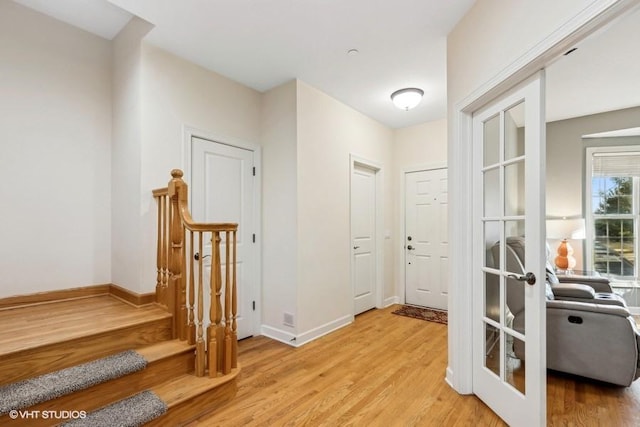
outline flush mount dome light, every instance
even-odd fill
[[[424,94],[423,90],[416,88],[406,88],[395,91],[391,95],[391,99],[397,107],[406,111],[415,107],[419,104]]]

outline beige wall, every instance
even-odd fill
[[[112,241],[111,256],[112,263],[111,282],[140,293],[148,288],[143,286],[143,278],[142,223],[139,215],[142,195],[140,189],[140,179],[142,154],[141,149],[142,129],[141,124],[142,112],[141,51],[142,39],[152,27],[145,21],[134,17],[112,42],[113,57],[112,124],[111,156],[112,178],[111,188],[112,200],[111,216],[112,224],[111,243]]]
[[[350,262],[352,255],[350,240],[349,155],[354,154],[382,165],[384,177],[383,189],[384,230],[393,230],[393,160],[392,130],[382,125],[302,82],[298,82],[298,146],[298,167],[297,171],[298,191],[298,331],[303,333],[349,315],[353,312],[353,297],[350,274]],[[384,246],[384,295],[395,294],[393,279],[393,236],[381,242]]]
[[[141,94],[141,152],[140,181],[141,202],[139,212],[141,222],[143,258],[141,266],[143,270],[141,290],[147,292],[155,288],[156,231],[155,224],[156,206],[151,194],[151,189],[165,186],[170,178],[170,171],[174,168],[184,168],[184,147],[183,134],[185,126],[224,138],[229,138],[255,144],[260,143],[260,111],[261,93],[148,44],[143,42],[141,54],[142,89]],[[184,178],[189,183],[189,176]]]
[[[0,248],[0,297],[110,282],[111,182],[111,47],[107,41],[38,13],[10,1],[0,1],[0,168],[2,175],[0,182],[0,234],[2,241]]]
[[[546,193],[546,201],[547,215],[551,217],[583,217],[587,214],[584,210],[585,147],[596,145],[594,140],[582,139],[583,135],[627,128],[636,127],[640,116],[640,106],[616,111],[551,122],[547,124],[547,151],[546,162],[547,170]],[[577,241],[571,241],[575,251],[574,256],[578,262],[576,268],[581,269],[585,262],[583,255],[583,242]],[[558,242],[554,240],[549,240],[550,245],[555,254]]]
[[[297,319],[298,249],[300,244],[298,240],[297,177],[297,82],[294,80],[262,94],[262,128],[263,166],[262,170],[263,196],[263,238],[262,319],[263,325],[284,331],[294,336],[297,334],[297,328],[283,325],[283,316],[285,312],[293,315]]]

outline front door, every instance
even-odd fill
[[[254,239],[254,223],[256,214],[254,204],[254,151],[224,144],[201,138],[191,137],[191,209],[194,220],[198,222],[219,223],[238,223],[237,242],[237,287],[238,291],[237,332],[239,339],[253,335],[253,319],[257,277],[257,260]],[[205,242],[204,257],[211,254],[211,242]],[[210,257],[205,258],[206,276],[210,275]],[[221,261],[224,269],[224,237],[221,248]],[[208,307],[209,294],[205,299]],[[204,283],[210,283],[208,277]]]
[[[543,179],[545,170],[544,75],[541,71],[519,87],[474,114],[473,121],[473,184],[474,188],[473,247],[473,392],[510,425],[527,426],[544,426],[546,419],[546,362],[544,246],[545,234],[544,226],[545,198]],[[514,238],[524,239],[525,249],[524,269],[517,271],[512,262],[507,263],[506,243]]]
[[[376,170],[357,163],[353,167],[351,182],[351,228],[353,253],[352,268],[352,277],[354,293],[354,314],[356,315],[375,307],[376,303],[376,272],[377,268],[376,245]]]
[[[448,309],[448,244],[447,209],[448,205],[447,182],[447,168],[405,173],[405,302],[409,304],[435,308],[444,310]]]

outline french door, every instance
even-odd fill
[[[513,90],[476,112],[473,117],[473,183],[474,187],[473,220],[473,392],[510,425],[527,426],[544,426],[546,421],[546,358],[544,213],[545,209],[544,177],[545,171],[544,74],[542,70]],[[512,255],[507,246],[517,239],[524,244],[524,268],[516,268],[507,257]]]

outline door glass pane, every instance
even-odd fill
[[[525,194],[524,190],[525,176],[525,168],[524,159],[517,162],[506,166],[505,167],[505,181],[504,185],[505,209],[505,216],[525,215]]]
[[[485,316],[499,323],[500,321],[500,276],[492,273],[485,273]]]
[[[484,223],[485,258],[485,267],[500,269],[500,252],[499,248],[500,232],[500,221],[488,221]]]
[[[524,359],[525,347],[525,343],[521,340],[507,333],[506,334],[505,356],[506,371],[505,380],[522,394],[525,394],[525,364]]]
[[[484,160],[483,164],[485,167],[499,162],[500,128],[500,116],[496,115],[484,123]]]
[[[525,103],[521,102],[515,106],[505,111],[504,135],[505,147],[505,161],[516,157],[524,156],[524,133]]]
[[[500,331],[496,328],[486,323],[485,324],[485,367],[494,373],[498,377],[500,377]]]
[[[484,217],[495,217],[501,215],[500,202],[500,183],[499,168],[494,168],[484,172]]]
[[[507,239],[510,237],[525,237],[525,220],[515,220],[513,221],[505,221],[505,238]]]
[[[519,235],[509,236],[506,230],[520,227],[524,227],[524,221],[505,221],[505,236],[510,237],[506,239],[505,256],[505,262],[504,267],[507,274],[505,292],[505,297],[506,305],[504,309],[505,319],[505,325],[516,330],[524,335],[525,330],[524,325],[524,291],[525,283],[508,276],[515,275],[519,276],[524,275],[527,271],[524,265],[524,239],[520,238]],[[517,325],[513,324],[515,318]]]

